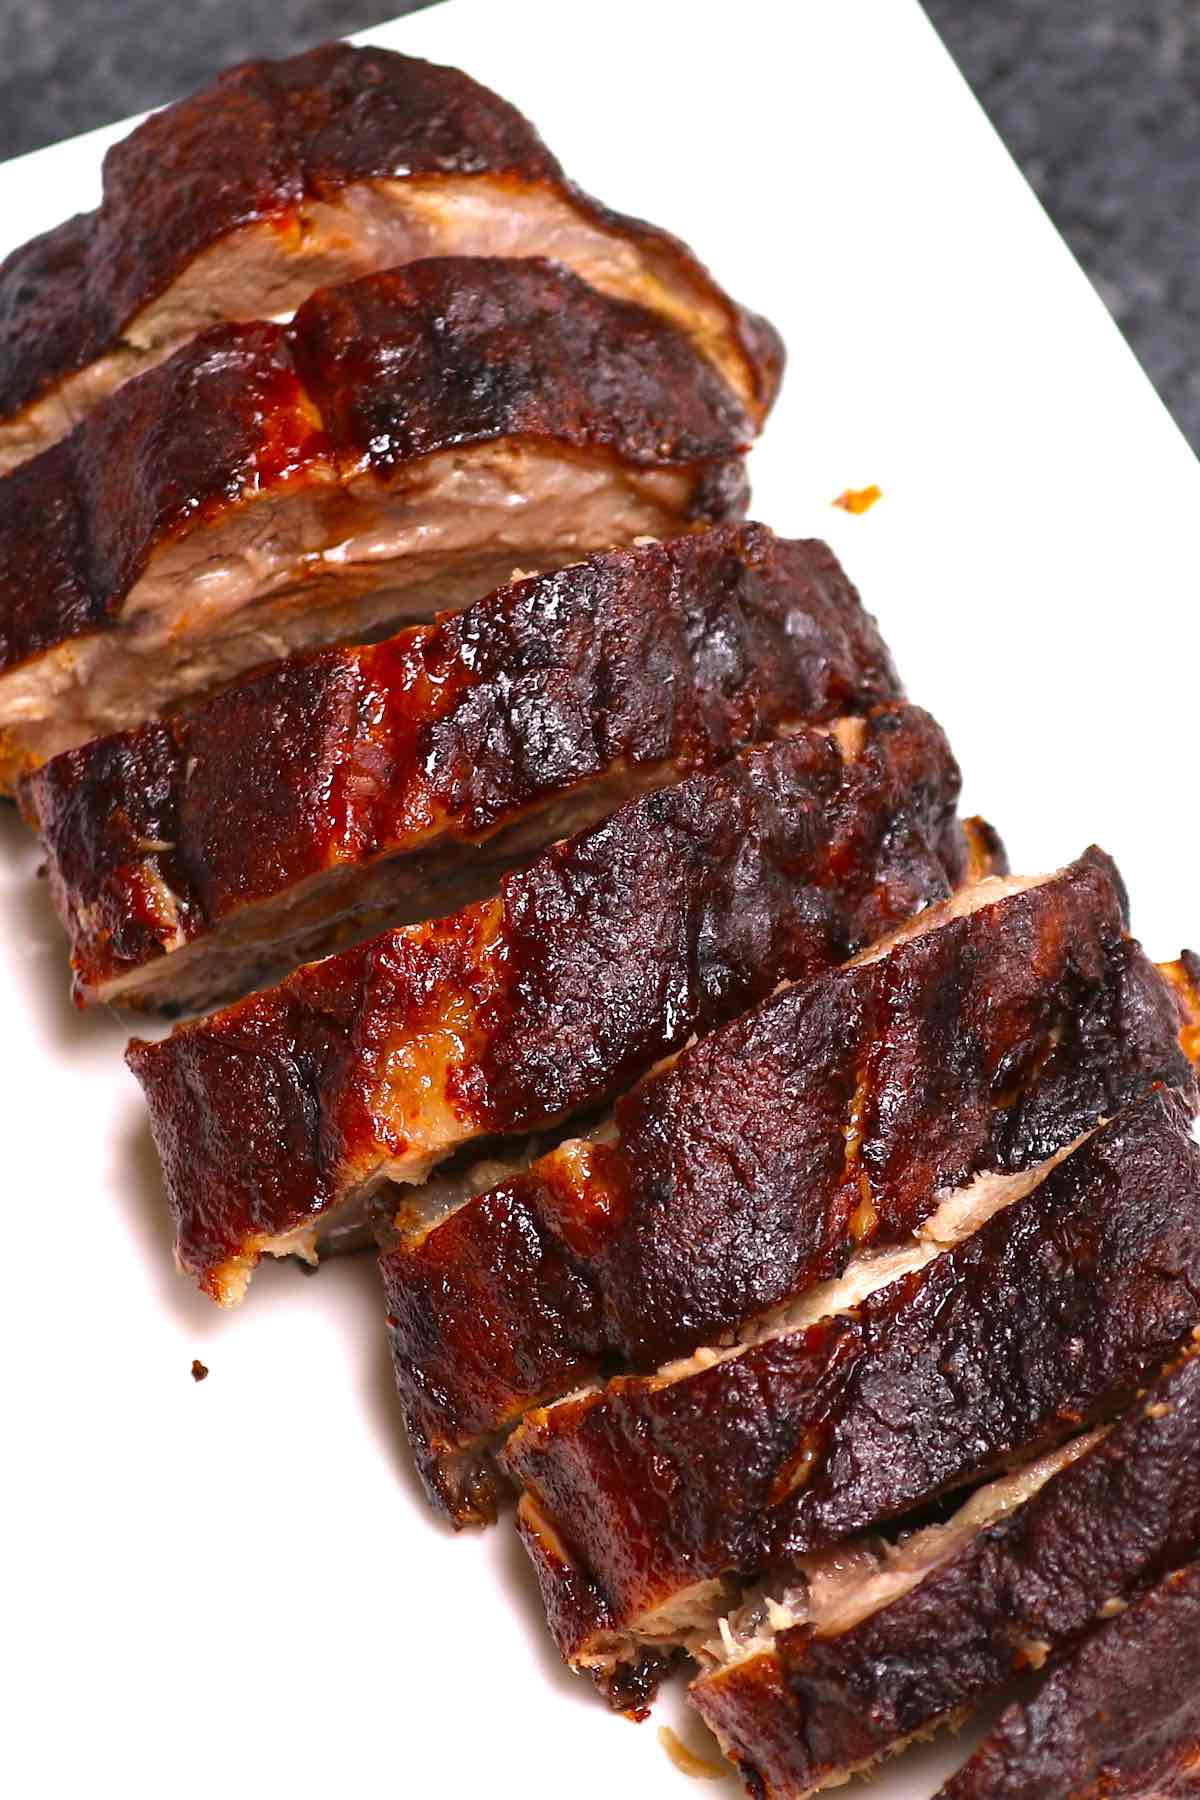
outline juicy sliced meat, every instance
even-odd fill
[[[607,211],[571,185],[534,130],[513,107],[459,71],[382,50],[331,43],[286,61],[244,63],[195,95],[152,116],[105,155],[102,204],[16,250],[0,268],[0,469],[21,461],[57,440],[109,393],[215,322],[287,316],[318,287],[436,254],[552,256],[607,293],[649,306],[686,333],[760,421],[779,386],[783,349],[769,325],[733,304],[684,244],[657,229]]]
[[[1177,964],[1160,974],[1126,933],[1125,892],[1110,859],[1096,850],[1040,885],[991,880],[920,916],[918,935],[777,995],[688,1050],[617,1103],[611,1127],[600,1142],[567,1141],[519,1174],[435,1221],[398,1219],[399,1239],[381,1256],[393,1359],[410,1437],[430,1496],[462,1523],[495,1514],[492,1443],[527,1410],[616,1368],[648,1370],[674,1356],[762,1329],[763,1317],[858,1264],[877,1271],[881,1254],[907,1246],[930,1258],[986,1205],[993,1180],[1035,1168],[1155,1082],[1192,1086],[1195,1077],[1180,1038],[1200,1012],[1200,966],[1186,1016]]]
[[[864,1561],[861,1576],[833,1591],[820,1566],[791,1574],[796,1606],[764,1605],[742,1641],[729,1629],[711,1646],[713,1669],[692,1685],[690,1696],[760,1800],[792,1800],[832,1785],[1000,1692],[1013,1676],[1061,1654],[1167,1572],[1200,1554],[1200,1349],[1168,1368],[1108,1434],[1082,1442],[973,1496],[957,1517]],[[772,1612],[784,1628],[770,1630]]]
[[[346,1228],[387,1178],[422,1183],[433,1166],[473,1139],[535,1130],[606,1100],[684,1042],[761,998],[779,982],[821,969],[958,884],[969,870],[968,843],[954,816],[959,774],[940,730],[917,709],[886,706],[839,735],[808,727],[775,744],[744,752],[721,770],[630,801],[605,822],[553,848],[501,883],[500,895],[438,922],[403,928],[298,971],[279,986],[175,1032],[159,1044],[132,1043],[128,1060],[145,1087],[177,1227],[179,1260],[216,1299],[236,1300],[261,1252],[314,1254],[318,1238]]]
[[[597,293],[561,266],[537,260],[439,258],[315,294],[290,324],[218,325],[97,407],[69,436],[0,482],[0,778],[98,734],[135,724],[266,659],[465,604],[513,574],[569,564],[588,552],[741,515],[747,491],[741,457],[753,435],[752,421],[716,372],[675,328],[644,308]]]
[[[650,1377],[629,1377],[529,1415],[498,1455],[506,1473],[524,1488],[517,1521],[539,1576],[552,1631],[566,1659],[609,1688],[615,1672],[618,1703],[651,1689],[665,1649],[712,1634],[717,1616],[729,1610],[730,1584],[821,1550],[871,1526],[903,1515],[1046,1446],[1120,1405],[1200,1322],[1200,1147],[1190,1138],[1190,1110],[1179,1094],[1157,1088],[1091,1137],[1036,1187],[933,1262],[869,1294],[848,1312]]]
[[[967,1763],[940,1791],[939,1800],[1115,1800],[1167,1800],[1200,1794],[1200,1561],[1172,1573],[1098,1630],[1048,1676],[1033,1699],[1010,1707]]]
[[[499,874],[559,835],[586,827],[628,795],[723,761],[736,749],[802,723],[831,720],[899,696],[899,683],[877,630],[827,547],[815,542],[782,542],[761,525],[719,527],[663,545],[649,543],[503,588],[461,613],[371,647],[325,651],[268,668],[169,718],[61,754],[25,783],[21,801],[44,841],[52,895],[71,939],[76,999],[178,1007],[216,1000],[383,924],[430,917],[494,891]]]

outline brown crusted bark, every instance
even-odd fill
[[[1120,1404],[1200,1321],[1200,1155],[1181,1096],[1159,1089],[1142,1098],[1057,1167],[1040,1186],[924,1269],[871,1294],[852,1312],[755,1344],[694,1373],[617,1379],[601,1390],[529,1415],[499,1455],[505,1473],[525,1488],[518,1521],[539,1575],[551,1628],[565,1657],[604,1681],[618,1659],[633,1659],[647,1641],[656,1654],[724,1610],[722,1582],[775,1566],[916,1508]]]
[[[22,801],[45,846],[52,894],[71,941],[76,999],[151,1003],[216,997],[334,946],[336,929],[362,907],[380,923],[427,917],[482,895],[503,870],[566,829],[580,829],[628,794],[713,764],[791,723],[829,720],[899,696],[899,683],[881,638],[830,551],[818,542],[781,542],[765,527],[747,524],[603,555],[557,573],[508,585],[466,610],[372,647],[319,652],[269,668],[170,718],[63,753],[28,780]]]
[[[941,1800],[1127,1800],[1165,1800],[1200,1793],[1200,1562],[1175,1571],[1121,1614],[1101,1627],[1049,1676],[1031,1701],[1010,1707],[964,1767],[940,1791]]]
[[[682,334],[644,308],[596,293],[565,268],[539,260],[443,257],[314,295],[289,325],[219,325],[102,404],[65,439],[0,484],[0,726],[7,729],[9,759],[68,746],[108,727],[96,723],[96,638],[123,661],[153,652],[162,691],[109,693],[114,677],[104,669],[103,700],[125,725],[214,682],[206,647],[219,637],[227,676],[267,657],[271,631],[299,617],[308,643],[406,613],[391,589],[416,580],[419,614],[429,593],[457,605],[478,595],[481,570],[504,570],[525,551],[537,566],[555,566],[629,536],[740,516],[746,496],[740,457],[754,433],[746,412]],[[517,457],[508,476],[518,489],[536,479],[518,461],[536,452],[560,468],[584,469],[617,498],[592,516],[568,506],[529,526],[537,541],[505,540],[488,511],[470,535],[476,497],[463,484],[473,466],[494,470],[505,445]],[[440,557],[416,544],[382,556],[368,546],[389,506],[407,505],[418,492],[427,524],[434,505],[459,535]],[[215,559],[257,522],[262,542],[250,542],[245,562],[270,554],[270,575],[252,581],[236,606],[205,607]],[[41,657],[46,691],[29,691]],[[57,719],[65,743],[42,742]],[[165,646],[154,639],[178,617]]]
[[[460,1144],[485,1134],[528,1132],[599,1102],[636,1079],[659,1057],[762,997],[778,982],[822,969],[959,883],[967,869],[967,846],[953,813],[958,774],[939,728],[916,708],[878,708],[845,756],[837,738],[813,729],[741,755],[722,770],[629,802],[604,823],[551,849],[502,883],[500,897],[428,925],[410,926],[300,970],[282,984],[153,1044],[133,1043],[128,1060],[145,1086],[178,1230],[180,1260],[216,1298],[235,1299],[261,1249],[308,1249],[331,1209],[389,1177],[417,1181]],[[304,1244],[268,1242],[300,1231]]]
[[[714,1344],[845,1268],[853,1253],[908,1244],[945,1195],[982,1173],[1030,1170],[1156,1081],[1189,1086],[1194,1073],[1180,1042],[1184,1021],[1174,988],[1125,934],[1125,894],[1111,860],[1094,850],[1056,878],[941,923],[874,960],[836,970],[774,997],[689,1050],[616,1104],[613,1136],[598,1144],[566,1143],[432,1227],[410,1229],[381,1259],[395,1368],[414,1449],[432,1498],[463,1522],[495,1511],[487,1454],[491,1439],[529,1409],[608,1369],[650,1369],[701,1344]]]
[[[579,263],[619,293],[655,301],[666,315],[686,324],[746,403],[762,415],[777,389],[783,353],[771,328],[733,304],[684,245],[656,229],[609,212],[574,188],[531,126],[509,104],[458,71],[378,49],[329,44],[283,62],[247,62],[198,93],[153,115],[105,156],[103,203],[16,250],[0,268],[0,417],[11,422],[0,466],[55,436],[94,399],[216,319],[275,315],[293,308],[316,286],[430,253],[486,251],[509,244],[511,254],[550,253]]]
[[[911,1737],[999,1692],[1016,1672],[1068,1650],[1107,1613],[1122,1608],[1165,1573],[1200,1554],[1200,1350],[1195,1349],[1156,1380],[1113,1431],[1014,1512],[990,1526],[910,1591],[849,1629],[828,1636],[804,1623],[778,1634],[773,1647],[694,1682],[690,1697],[737,1763],[749,1792],[775,1800],[802,1795],[894,1750]]]

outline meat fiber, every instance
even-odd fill
[[[794,1800],[845,1779],[941,1724],[954,1723],[1020,1673],[1062,1656],[1104,1619],[1121,1611],[1164,1574],[1200,1554],[1200,1350],[1193,1349],[1157,1379],[1108,1435],[1077,1440],[1055,1455],[981,1490],[947,1524],[928,1528],[901,1543],[862,1546],[855,1571],[852,1546],[843,1546],[793,1573],[779,1600],[763,1597],[745,1619],[727,1621],[703,1654],[710,1671],[691,1685],[690,1697],[734,1761],[755,1800]]]
[[[261,1253],[315,1255],[317,1242],[358,1224],[386,1179],[422,1183],[435,1165],[474,1140],[537,1131],[619,1093],[661,1057],[767,994],[779,982],[823,969],[961,883],[972,872],[968,839],[953,815],[959,775],[938,727],[917,709],[885,706],[844,734],[805,728],[784,741],[744,752],[721,770],[630,801],[605,822],[556,846],[501,883],[500,895],[433,923],[402,928],[298,971],[280,985],[151,1044],[133,1042],[128,1060],[145,1088],[178,1234],[178,1258],[215,1299],[236,1300]]]
[[[1110,860],[1097,850],[1043,883],[987,881],[928,911],[891,946],[776,995],[688,1050],[621,1100],[600,1141],[569,1141],[442,1218],[398,1216],[396,1239],[381,1258],[394,1365],[411,1442],[430,1496],[461,1524],[493,1517],[498,1494],[490,1448],[525,1411],[607,1371],[652,1369],[669,1358],[773,1328],[774,1311],[803,1299],[810,1316],[823,1305],[819,1284],[850,1273],[876,1285],[969,1232],[1013,1177],[1060,1151],[1156,1081],[1192,1089],[1195,1075],[1181,1040],[1200,1019],[1200,964],[1189,956],[1159,972],[1127,935],[1125,892]]]
[[[316,288],[432,255],[552,255],[605,293],[650,307],[689,335],[750,412],[760,421],[778,386],[783,352],[772,328],[732,303],[684,244],[657,229],[610,212],[573,187],[531,126],[506,102],[458,71],[382,50],[331,43],[285,61],[248,63],[229,71],[204,90],[155,114],[106,154],[101,208],[74,218],[18,249],[0,267],[0,469],[21,461],[54,443],[109,393],[215,322],[289,316]]]
[[[939,1800],[1171,1800],[1200,1794],[1200,1563],[1194,1562],[1170,1575],[1101,1628],[1050,1674],[1032,1700],[1010,1707],[961,1771],[940,1790]]]
[[[741,457],[753,437],[753,421],[719,375],[676,327],[638,305],[597,293],[564,267],[538,260],[438,258],[318,293],[290,324],[220,324],[96,407],[68,436],[0,482],[0,782],[90,737],[135,725],[266,660],[340,638],[363,638],[476,598],[513,574],[562,566],[592,551],[742,515],[747,491]]]
[[[499,1454],[503,1470],[524,1489],[517,1520],[539,1577],[553,1635],[568,1662],[591,1673],[622,1707],[644,1706],[671,1648],[711,1635],[737,1584],[893,1519],[1040,1450],[1122,1405],[1200,1322],[1200,1149],[1190,1136],[1190,1110],[1177,1093],[1157,1088],[1092,1136],[1037,1186],[931,1264],[869,1294],[848,1312],[649,1377],[626,1377],[528,1416]]]
[[[899,683],[875,626],[825,545],[777,540],[764,526],[724,526],[670,542],[605,553],[560,572],[508,585],[459,614],[371,647],[322,651],[269,668],[163,720],[62,753],[26,782],[21,799],[45,846],[51,893],[71,940],[76,999],[180,1008],[223,998],[384,924],[433,917],[493,891],[500,874],[563,833],[584,828],[630,795],[725,760],[737,747],[899,697]]]

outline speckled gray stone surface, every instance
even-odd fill
[[[926,0],[927,9],[1029,178],[1094,281],[1194,445],[1200,442],[1200,0]],[[188,0],[0,0],[0,158],[145,108],[199,85],[222,66],[253,54],[279,55],[417,8],[418,0]]]
[[[418,9],[423,0],[263,0],[0,0],[0,159],[157,105],[199,86],[224,67],[249,57],[284,55]]]
[[[1195,448],[1200,449],[1200,0],[925,0],[927,10],[1019,163],[1092,279]]]

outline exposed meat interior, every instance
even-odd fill
[[[1200,1561],[1173,1571],[1106,1622],[1048,1674],[1032,1698],[1010,1706],[962,1769],[939,1790],[939,1800],[1080,1800],[1183,1800],[1200,1792]]]
[[[0,270],[0,468],[8,468],[54,443],[109,394],[217,321],[288,317],[316,288],[434,255],[553,256],[605,293],[645,305],[686,333],[747,407],[760,418],[775,395],[783,351],[771,327],[733,304],[683,244],[650,226],[610,213],[566,181],[557,162],[517,110],[458,71],[382,50],[332,43],[286,61],[246,63],[193,96],[154,115],[107,153],[100,211],[77,217],[11,254]]]
[[[959,775],[939,730],[916,708],[877,707],[860,752],[847,763],[836,736],[815,727],[741,754],[721,769],[629,802],[608,819],[504,878],[499,896],[427,925],[409,926],[300,970],[280,985],[152,1043],[133,1042],[128,1059],[145,1087],[176,1224],[180,1260],[216,1299],[236,1300],[260,1254],[313,1250],[333,1209],[365,1204],[387,1179],[419,1183],[447,1156],[475,1138],[529,1132],[601,1103],[667,1054],[786,981],[828,967],[897,919],[946,894],[967,872],[970,851],[954,813]]]
[[[1124,890],[1110,860],[1094,850],[1054,878],[989,878],[937,905],[887,939],[887,947],[776,995],[683,1053],[616,1104],[611,1142],[565,1143],[526,1171],[443,1218],[405,1223],[381,1260],[398,1388],[421,1473],[436,1503],[475,1523],[480,1496],[497,1497],[490,1452],[521,1415],[607,1370],[652,1370],[670,1357],[719,1359],[737,1342],[798,1329],[921,1267],[1023,1193],[1098,1122],[1157,1081],[1194,1088],[1180,964],[1157,970],[1126,934]],[[470,1508],[443,1471],[470,1471]]]
[[[1030,1500],[1050,1479],[1102,1440],[1102,1430],[1081,1435],[978,1488],[946,1522],[934,1524],[894,1540],[882,1535],[846,1542],[816,1555],[798,1558],[793,1568],[744,1598],[736,1612],[719,1620],[717,1634],[688,1647],[706,1675],[728,1670],[775,1649],[777,1635],[803,1625],[822,1639],[849,1632],[883,1608],[895,1603],[974,1541],[987,1528]],[[692,1694],[703,1696],[703,1676]]]
[[[76,999],[181,1007],[214,1001],[387,924],[431,917],[493,892],[500,875],[555,838],[585,828],[631,795],[726,760],[739,746],[899,696],[899,684],[879,635],[829,550],[817,543],[781,542],[762,526],[731,526],[597,556],[558,573],[518,582],[437,623],[366,648],[330,650],[270,667],[171,717],[61,754],[24,784],[21,801],[45,844],[51,893],[71,939]]]
[[[0,484],[0,775],[15,773],[88,738],[138,723],[259,663],[339,638],[367,636],[476,598],[513,574],[562,566],[594,550],[741,515],[747,494],[740,458],[754,434],[747,414],[689,341],[651,313],[592,291],[567,270],[544,261],[439,258],[314,295],[289,325],[218,325],[97,408],[66,438]]]
[[[1200,1549],[1200,1349],[1192,1340],[1109,1430],[1073,1439],[1062,1449],[977,1492],[949,1523],[919,1532],[895,1547],[878,1537],[850,1542],[793,1568],[751,1595],[698,1652],[704,1671],[690,1695],[743,1774],[752,1793],[791,1800],[832,1785],[1002,1693],[1013,1677],[1064,1657],[1102,1621],[1120,1615],[1141,1592]]]
[[[1181,1095],[1156,1088],[1092,1136],[1033,1189],[931,1263],[872,1292],[849,1312],[752,1344],[695,1369],[615,1380],[595,1391],[528,1414],[500,1452],[501,1467],[522,1489],[518,1523],[537,1570],[552,1630],[566,1659],[608,1686],[618,1665],[637,1667],[647,1648],[657,1668],[670,1645],[710,1636],[741,1585],[982,1480],[1112,1414],[1200,1321],[1200,1149],[1190,1136],[1191,1106]]]

